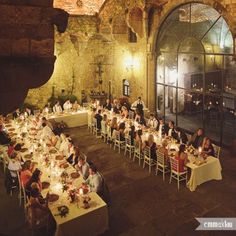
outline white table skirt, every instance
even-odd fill
[[[198,185],[199,185],[208,181],[213,180],[220,180],[222,179],[221,170],[222,170],[221,165],[219,159],[218,159],[214,157],[210,156],[208,157],[207,158],[207,163],[201,164],[203,165],[198,166],[194,164],[190,161],[187,165],[191,170],[191,174],[190,178],[188,182],[188,186],[190,190],[191,191],[195,191]]]
[[[48,120],[53,122],[53,121],[57,122],[61,122],[62,121],[70,128],[76,127],[83,126],[88,124],[88,115],[87,111],[80,111],[78,112],[74,112],[62,114],[50,115],[48,116]]]

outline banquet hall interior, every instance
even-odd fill
[[[0,0],[0,213],[0,236],[75,236],[80,235],[185,236],[198,235],[202,236],[235,235],[236,213],[235,201],[236,132],[236,0],[29,0]]]

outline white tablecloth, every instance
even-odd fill
[[[77,112],[73,112],[62,114],[49,115],[48,118],[49,121],[61,122],[62,121],[70,128],[76,127],[83,126],[88,124],[88,116],[87,111],[79,111]]]
[[[199,166],[195,164],[193,164],[193,162],[190,156],[190,161],[186,166],[190,168],[191,170],[191,174],[190,178],[188,182],[188,186],[190,190],[191,191],[195,191],[198,185],[199,185],[208,181],[213,180],[220,180],[222,179],[221,170],[222,170],[221,165],[219,159],[211,156],[208,156],[206,160],[207,162]]]

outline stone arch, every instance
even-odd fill
[[[190,3],[200,3],[211,6],[214,9],[221,14],[224,19],[228,25],[231,32],[234,37],[236,35],[235,28],[232,21],[229,20],[233,18],[230,12],[218,1],[200,0],[196,2],[187,0],[172,0],[167,3],[161,12],[158,11],[158,15],[159,21],[152,25],[152,27],[150,30],[150,36],[153,38],[149,40],[151,40],[153,45],[153,47],[152,47],[154,55],[156,51],[156,44],[158,36],[159,31],[163,23],[172,11],[182,5],[184,5]]]

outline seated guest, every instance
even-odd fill
[[[47,140],[48,139],[49,139],[54,135],[50,127],[48,127],[46,123],[43,123],[42,126],[43,128],[39,134],[40,134],[40,138],[43,139]]]
[[[65,134],[62,133],[60,136],[61,142],[59,149],[59,151],[63,156],[67,158],[68,156],[69,158],[69,151],[70,143],[68,139]]]
[[[24,109],[24,115],[25,117],[29,117],[29,116],[33,115],[33,113],[31,109],[27,107]]]
[[[155,129],[156,130],[158,125],[158,121],[157,120],[154,116],[154,114],[150,114],[150,117],[148,121],[147,126],[152,129]]]
[[[31,163],[32,164],[30,160],[28,160],[25,162],[24,163],[22,167],[22,169],[20,173],[20,179],[23,186],[26,187],[27,182],[29,181],[32,175],[32,167]]]
[[[117,99],[114,99],[112,106],[113,111],[114,113],[119,114],[121,109],[121,107]]]
[[[88,123],[90,126],[93,122],[94,117],[96,113],[96,108],[90,108],[88,111]]]
[[[53,130],[53,126],[51,122],[50,121],[45,118],[47,117],[42,117],[42,124],[45,123],[46,123],[47,126],[52,130]]]
[[[110,111],[112,107],[112,105],[109,99],[107,99],[105,105],[104,103],[103,108],[109,110]]]
[[[118,131],[120,135],[120,141],[125,141],[125,123],[123,122],[119,124]]]
[[[137,148],[141,149],[142,147],[142,136],[141,138],[142,134],[142,130],[140,128],[135,134],[135,148]]]
[[[32,188],[32,183],[37,183],[40,193],[42,190],[42,185],[41,178],[42,172],[38,169],[36,168],[32,174],[32,175],[28,182],[26,183],[25,188],[26,192],[29,193],[31,192]]]
[[[156,160],[157,160],[157,157],[156,152],[157,146],[155,142],[154,141],[154,137],[151,133],[150,135],[149,133],[148,140],[144,142],[143,147],[143,151],[145,148],[146,147],[150,147],[151,157],[151,159]]]
[[[102,191],[102,178],[100,174],[98,172],[96,167],[94,166],[96,165],[90,165],[89,170],[89,177],[86,179],[85,184],[89,186],[90,192],[95,192],[97,193]]]
[[[128,133],[131,140],[131,145],[134,145],[134,141],[136,134],[135,130],[135,126],[133,124],[130,128],[130,129],[129,133]]]
[[[63,109],[66,111],[70,111],[72,109],[72,105],[69,99],[63,104]]]
[[[16,141],[11,141],[9,145],[8,144],[8,148],[7,153],[9,157],[11,156],[14,151],[15,145],[16,145]]]
[[[29,197],[28,211],[29,217],[28,215],[30,225],[33,227],[35,227],[37,226],[38,228],[47,226],[49,212],[47,204],[47,197],[46,200],[43,199],[39,189],[38,188],[34,188],[31,190],[30,199]]]
[[[146,122],[143,114],[141,113],[140,112],[137,108],[136,111],[135,119],[134,120],[140,124],[141,125],[142,125],[146,126]]]
[[[19,117],[21,113],[20,114],[20,109],[18,107],[13,113],[13,118],[15,119]]]
[[[215,156],[215,152],[211,141],[208,137],[205,137],[203,141],[202,148],[202,153],[208,156]]]
[[[10,157],[9,164],[8,163],[8,168],[10,172],[12,178],[17,178],[17,172],[18,172],[22,169],[20,160],[18,159],[17,154],[15,151]]]
[[[72,110],[74,111],[78,111],[80,107],[80,105],[79,105],[77,100],[75,100],[75,101],[72,105]]]
[[[202,146],[204,138],[204,130],[201,128],[200,127],[197,131],[192,137],[189,143],[189,145],[191,145],[195,148],[197,148],[201,146]]]
[[[162,145],[158,150],[159,152],[163,154],[165,159],[165,163],[168,163],[169,161],[168,150],[168,146],[167,148],[168,144],[166,140],[165,139],[162,143]]]
[[[58,100],[55,105],[53,107],[53,112],[56,113],[62,113],[62,108]]]
[[[113,131],[118,129],[118,126],[117,117],[114,116],[111,121],[110,125],[111,131],[111,136],[113,133]]]
[[[159,122],[157,129],[159,133],[160,138],[162,136],[168,135],[168,126],[164,123],[164,119],[162,117],[161,119],[160,117]]]
[[[1,123],[0,125],[0,145],[5,145],[10,143],[11,142],[11,138],[9,136],[3,129],[3,125]]]
[[[187,144],[188,143],[188,139],[187,136],[184,131],[183,131],[179,128],[175,128],[176,133],[177,133],[176,139],[180,144],[184,143],[182,144]]]
[[[173,138],[176,139],[177,139],[177,135],[178,136],[175,130],[175,126],[173,125],[175,125],[173,121],[169,121],[168,126],[168,135],[167,133],[168,136]]]
[[[80,152],[79,148],[75,146],[71,146],[69,153],[69,158],[67,160],[69,163],[73,165],[73,166],[78,164],[79,156],[80,156]]]
[[[179,150],[176,154],[175,159],[178,160],[178,166],[179,172],[184,172],[185,170],[185,165],[187,164],[188,158],[187,154],[185,152],[185,144],[181,144],[179,148]]]
[[[96,113],[95,117],[97,124],[97,129],[101,130],[101,124],[102,118],[101,111],[99,108],[97,115]]]
[[[107,134],[107,129],[108,121],[106,113],[105,115],[104,113],[103,118],[101,122],[101,129],[104,134]]]
[[[86,179],[88,178],[89,174],[89,165],[85,159],[85,157],[81,155],[80,155],[78,163],[76,166],[76,168],[78,171],[81,176],[82,174],[83,179],[87,180]]]
[[[128,118],[129,116],[129,114],[128,109],[124,106],[122,106],[121,111],[121,116],[125,118]]]

